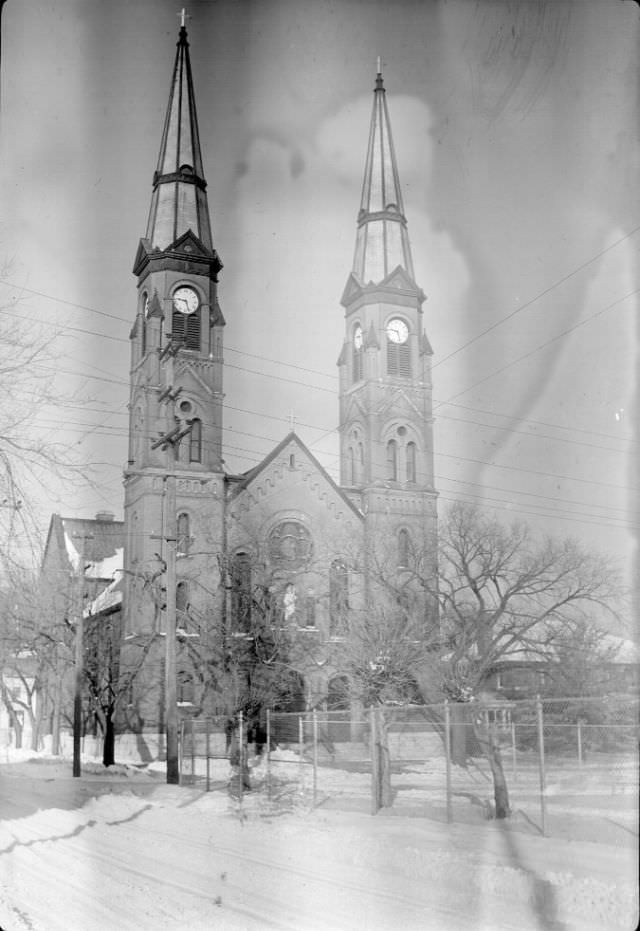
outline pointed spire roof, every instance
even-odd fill
[[[150,247],[165,250],[190,229],[207,251],[213,251],[210,223],[196,112],[195,99],[186,29],[183,25],[180,29],[167,110],[157,166],[154,174],[152,199],[146,235]]]
[[[360,209],[358,217],[358,224],[353,273],[362,284],[382,282],[397,266],[403,267],[413,281],[414,273],[397,165],[380,63],[378,58],[378,65]]]

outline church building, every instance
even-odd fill
[[[390,592],[418,557],[423,571],[435,575],[436,507],[433,467],[431,348],[424,327],[424,293],[416,282],[382,73],[376,76],[361,199],[357,212],[355,256],[340,300],[344,314],[344,340],[337,350],[339,374],[340,483],[335,482],[294,432],[290,432],[259,465],[242,474],[227,474],[224,465],[224,351],[225,313],[222,268],[210,222],[187,33],[180,29],[168,105],[152,186],[149,219],[134,261],[137,293],[131,343],[129,446],[124,481],[123,667],[135,670],[123,728],[160,729],[164,716],[167,631],[176,630],[177,701],[184,714],[221,711],[220,693],[234,678],[224,677],[235,644],[255,643],[255,624],[270,629],[269,649],[278,650],[278,636],[287,637],[289,662],[299,686],[298,707],[320,707],[337,693],[336,681],[348,685],[341,663],[351,618],[371,613],[381,602],[384,578],[393,579]],[[413,588],[411,610],[426,620],[426,599],[420,586]]]

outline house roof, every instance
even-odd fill
[[[121,607],[123,598],[123,572],[120,568],[115,574],[112,582],[94,599],[85,606],[83,614],[85,618],[103,614],[111,613]]]
[[[82,560],[85,564],[85,575],[90,578],[112,578],[115,570],[122,567],[122,556],[124,544],[124,522],[114,520],[109,516],[99,514],[93,519],[66,518],[54,513],[51,519],[44,558],[53,546],[57,546],[60,552],[64,554],[71,568],[75,571],[79,571]]]

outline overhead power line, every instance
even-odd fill
[[[640,226],[637,226],[609,246],[599,252],[573,270],[520,306],[483,330],[465,343],[434,364],[433,369],[443,364],[479,340],[531,306],[543,297],[547,295],[619,245],[640,231]]]

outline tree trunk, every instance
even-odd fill
[[[35,702],[35,712],[29,712],[31,720],[32,731],[31,732],[31,749],[35,751],[39,750],[40,740],[40,735],[43,712],[43,704],[40,692],[34,687],[33,693],[30,697],[31,701]]]
[[[22,749],[22,743],[23,727],[18,718],[15,714],[12,718],[12,722],[15,733],[15,749]]]
[[[115,764],[115,735],[114,712],[113,708],[110,708],[105,711],[104,730],[103,753],[103,765],[107,767]]]
[[[495,819],[505,819],[511,815],[508,791],[499,746],[497,741],[494,727],[488,724],[475,724],[474,729],[475,735],[490,766],[494,787]]]

